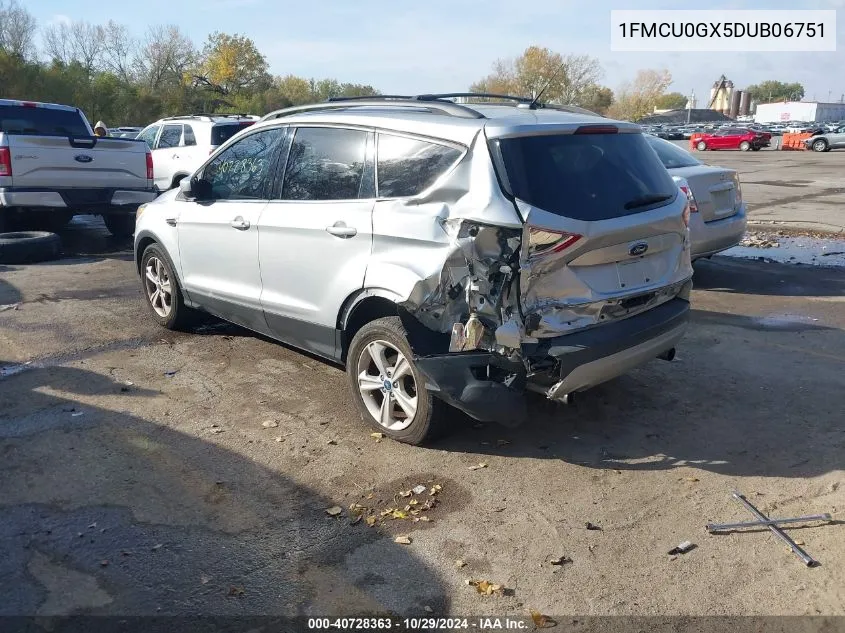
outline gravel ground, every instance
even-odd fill
[[[49,264],[0,267],[0,306],[14,306],[0,312],[0,574],[0,614],[338,614],[391,610],[414,615],[526,614],[531,608],[553,615],[845,614],[845,528],[839,524],[789,530],[822,565],[809,570],[767,531],[708,536],[704,524],[751,519],[728,495],[735,488],[773,516],[845,512],[843,397],[845,382],[845,271],[722,258],[697,264],[692,325],[673,363],[658,361],[583,395],[570,406],[552,405],[532,396],[532,421],[516,429],[474,424],[456,414],[451,435],[426,449],[373,438],[352,407],[341,370],[235,327],[210,321],[191,333],[172,333],[156,327],[144,312],[128,246],[109,239],[101,225],[77,220],[63,238],[70,257]],[[404,508],[412,500],[437,502],[417,515],[430,521],[382,518],[382,511]],[[372,527],[349,516],[352,503],[380,518]],[[487,597],[465,583],[483,578],[503,588]],[[684,539],[697,546],[683,556],[666,554]],[[401,496],[420,483],[426,492]]]

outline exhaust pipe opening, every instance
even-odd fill
[[[657,358],[668,361],[672,361],[676,355],[676,349],[673,347],[657,356],[659,357]]]

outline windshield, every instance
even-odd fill
[[[507,138],[494,141],[494,156],[497,152],[513,195],[520,200],[554,214],[580,220],[602,220],[636,213],[667,204],[676,197],[677,187],[641,133],[606,133],[602,134],[561,134]]]
[[[658,157],[666,169],[672,169],[697,166],[702,164],[688,152],[673,143],[654,137],[648,137],[647,140],[649,144],[656,153]]]
[[[91,135],[81,114],[77,111],[51,108],[23,106],[0,106],[0,131],[14,135],[31,135],[87,137]]]
[[[211,145],[216,146],[222,145],[224,143],[241,130],[252,125],[255,121],[241,121],[243,122],[217,124],[212,127],[211,136]]]

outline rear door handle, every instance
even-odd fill
[[[172,157],[172,159],[178,159],[181,157],[177,154],[173,154]]]
[[[246,230],[250,228],[250,223],[247,219],[246,221],[242,216],[238,216],[232,220],[229,224],[234,228],[240,230]]]
[[[353,227],[347,227],[345,223],[341,221],[337,221],[334,225],[326,227],[326,231],[332,235],[344,238],[349,238],[357,235],[357,229]]]

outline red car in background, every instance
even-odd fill
[[[701,134],[697,139],[695,147],[700,151],[710,150],[737,149],[744,151],[752,150],[757,151],[770,145],[771,134],[744,128],[732,128],[719,130],[709,134]]]

